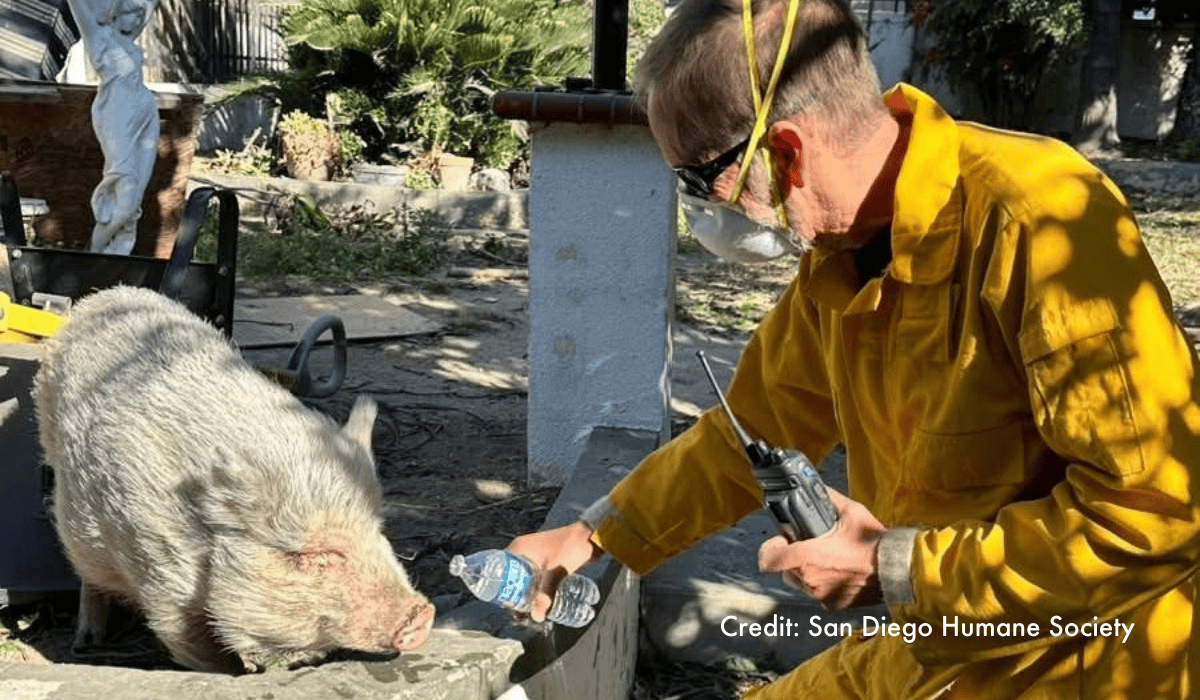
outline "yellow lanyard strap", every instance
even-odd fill
[[[771,186],[771,195],[781,227],[788,228],[786,212],[775,177],[768,147],[760,143],[765,132],[767,119],[774,100],[775,93],[784,62],[791,44],[797,18],[802,5],[802,0],[791,0],[781,42],[776,59],[765,93],[760,93],[751,0],[743,0],[743,31],[748,63],[751,90],[756,114],[756,119],[734,188],[729,199],[730,203],[736,203],[744,189],[750,166],[756,152],[761,152]]]

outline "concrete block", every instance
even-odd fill
[[[598,582],[602,596],[596,619],[582,630],[554,626],[549,634],[530,639],[526,644],[527,654],[514,667],[514,677],[518,679],[525,695],[512,695],[504,700],[608,700],[627,697],[632,687],[638,649],[640,579],[628,569],[610,557],[606,557],[581,571]],[[617,481],[658,444],[658,433],[600,427],[592,431],[578,465],[547,516],[543,529],[554,528],[574,522],[583,509],[608,492]]]
[[[482,633],[434,630],[423,649],[388,661],[341,661],[293,671],[274,670],[259,674],[236,676],[178,671],[149,671],[111,667],[58,664],[0,663],[0,697],[35,700],[91,700],[102,696],[127,700],[243,700],[247,698],[280,698],[324,700],[331,697],[354,698],[361,700],[468,700],[497,698],[510,684],[508,676],[512,664],[523,651],[519,642],[496,639]]]
[[[248,217],[261,216],[265,208],[280,194],[288,193],[309,197],[324,207],[374,204],[376,211],[386,211],[406,205],[412,208],[436,211],[450,227],[499,230],[525,229],[528,225],[526,214],[528,190],[517,190],[506,192],[450,192],[442,190],[408,190],[387,185],[300,180],[284,177],[264,178],[206,172],[191,175],[188,188],[203,186],[224,187],[238,194],[241,212]]]
[[[560,493],[544,522],[543,529],[559,527],[576,521],[584,510],[610,491],[612,487],[657,446],[658,436],[656,432],[600,427],[591,432],[578,466],[572,473],[572,478]]]
[[[1095,162],[1118,186],[1127,197],[1173,198],[1193,198],[1200,189],[1200,163],[1181,161],[1159,161],[1121,158],[1123,159],[1102,159]]]
[[[473,602],[438,617],[437,627],[481,630],[500,638],[521,639],[526,652],[513,664],[512,677],[516,684],[503,696],[503,700],[609,700],[627,697],[632,685],[639,640],[638,607],[640,581],[636,575],[608,556],[581,571],[596,580],[603,596],[595,619],[585,628],[575,629],[558,626],[538,626],[514,622],[510,614],[490,604]],[[658,443],[656,432],[598,428],[592,432],[579,463],[547,516],[543,530],[572,523],[581,511],[605,493]]]

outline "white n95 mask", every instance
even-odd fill
[[[790,235],[776,227],[764,225],[751,220],[742,213],[723,204],[696,197],[680,191],[678,197],[691,232],[705,249],[727,261],[748,264],[761,263],[789,254],[801,254],[806,247],[797,244]]]

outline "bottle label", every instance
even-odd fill
[[[507,556],[501,587],[495,602],[501,605],[515,607],[524,602],[527,589],[531,586],[532,570],[520,559],[513,556]]]

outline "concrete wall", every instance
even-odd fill
[[[875,64],[882,85],[885,89],[899,82],[907,81],[912,55],[914,33],[903,3],[876,2],[873,10],[866,0],[855,0],[853,7],[864,27],[868,32],[872,58]]]
[[[528,227],[528,190],[516,190],[508,192],[455,192],[438,189],[424,190],[409,190],[390,185],[317,181],[278,177],[256,177],[205,172],[191,175],[188,192],[197,187],[208,186],[229,189],[237,195],[242,219],[262,219],[271,204],[281,195],[289,194],[309,197],[322,207],[334,208],[369,202],[380,212],[403,207],[435,211],[453,229],[521,230]]]
[[[652,431],[664,437],[669,435],[669,389],[670,329],[674,298],[675,175],[665,166],[647,127],[554,123],[535,130],[532,139],[532,172],[530,192],[530,306],[528,440],[530,481],[561,484],[578,461],[592,428],[599,426]]]
[[[1149,24],[1127,21],[1122,28],[1118,92],[1118,132],[1120,136],[1155,140],[1168,136],[1174,125],[1176,109],[1192,33],[1189,27],[1158,29]],[[1039,131],[1050,133],[1070,133],[1074,130],[1080,89],[1081,57],[1074,57],[1058,66],[1042,87],[1035,102],[1040,118],[1034,127]]]

